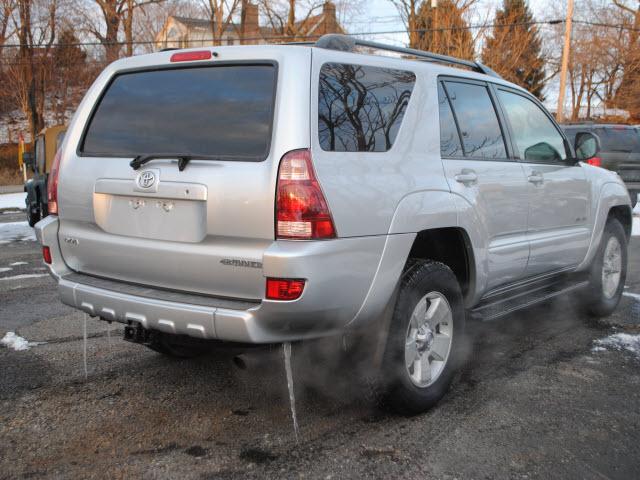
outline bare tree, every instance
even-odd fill
[[[259,5],[274,36],[281,37],[286,41],[291,41],[302,40],[306,38],[306,29],[308,20],[314,15],[318,13],[324,4],[324,0],[259,0]]]
[[[126,55],[130,57],[133,53],[133,35],[134,16],[137,11],[148,5],[161,2],[164,0],[92,0],[98,7],[101,13],[104,24],[104,31],[101,25],[97,25],[91,21],[87,21],[89,31],[95,36],[105,49],[105,53],[106,61],[109,63],[118,59],[120,55],[121,45],[119,41],[119,34],[121,25],[124,31],[126,50]]]
[[[1,61],[3,56],[4,46],[7,40],[12,37],[15,32],[15,29],[11,23],[11,17],[16,7],[16,0],[0,0],[0,72],[2,69]]]
[[[38,131],[44,127],[45,94],[46,84],[50,74],[51,63],[49,59],[49,54],[56,36],[56,25],[57,1],[42,2],[31,0],[17,0],[17,7],[18,17],[14,19],[19,45],[16,57],[10,65],[8,76],[11,91],[16,101],[28,120],[31,137],[33,140]]]
[[[621,80],[614,96],[614,102],[618,105],[625,105],[632,116],[636,118],[640,117],[640,68],[640,2],[633,2],[635,6],[630,6],[621,0],[613,0],[613,4],[625,14],[622,20],[622,25],[627,27],[620,39],[626,43],[624,50],[624,57],[622,67],[623,71]]]
[[[152,52],[156,50],[156,45],[153,41],[159,31],[161,31],[168,18],[172,16],[197,17],[202,16],[202,11],[201,4],[192,1],[172,0],[166,0],[162,2],[149,4],[141,8],[133,18],[132,32],[133,36],[133,43],[140,42],[137,46],[137,51],[148,53]]]
[[[214,44],[220,44],[225,32],[233,23],[233,18],[239,14],[241,5],[241,0],[200,0],[203,9],[206,14],[209,21],[211,36]]]

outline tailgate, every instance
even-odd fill
[[[172,65],[168,52],[147,57],[147,64],[102,76],[92,88],[75,118],[64,146],[59,184],[60,226],[59,234],[62,254],[69,267],[78,272],[145,285],[234,298],[257,299],[264,297],[262,254],[274,240],[274,200],[278,161],[288,150],[308,147],[308,82],[300,82],[299,69],[309,69],[310,49],[285,47],[221,48],[211,61]],[[136,158],[146,160],[136,170],[129,165]],[[292,115],[298,119],[293,123],[286,122]],[[290,113],[283,119],[277,112]],[[277,92],[287,91],[286,99]]]

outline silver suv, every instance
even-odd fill
[[[608,316],[618,304],[625,280],[631,214],[629,195],[617,174],[583,163],[598,152],[598,136],[578,132],[573,146],[538,100],[521,88],[503,80],[481,64],[331,35],[310,45],[225,46],[154,53],[120,60],[107,67],[89,90],[71,122],[49,183],[49,216],[37,224],[37,234],[63,302],[98,318],[127,324],[125,336],[169,355],[189,356],[220,341],[247,344],[268,344],[333,336],[366,353],[377,368],[378,397],[396,410],[410,413],[427,409],[444,394],[462,357],[465,318],[491,319],[572,290],[589,313]],[[401,56],[374,55],[381,50],[400,52]]]

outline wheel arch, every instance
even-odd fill
[[[407,259],[416,258],[438,261],[448,266],[456,276],[466,302],[475,292],[476,272],[474,250],[468,234],[462,227],[443,227],[445,228],[426,229],[417,233]]]
[[[628,241],[630,240],[632,229],[632,211],[630,207],[626,205],[618,205],[610,207],[607,217],[608,219],[612,218],[618,220],[622,225],[624,229],[627,240]]]
[[[628,239],[631,233],[632,215],[629,195],[625,187],[620,182],[607,182],[602,185],[599,190],[599,194],[593,215],[593,228],[589,248],[583,262],[577,267],[576,271],[582,271],[589,268],[598,248],[606,223],[609,218],[615,218],[621,221]]]

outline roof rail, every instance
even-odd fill
[[[342,34],[326,34],[319,38],[315,43],[315,47],[350,52],[354,51],[356,47],[364,47],[373,49],[394,52],[414,56],[418,58],[441,63],[463,66],[471,69],[477,72],[499,78],[503,78],[490,68],[481,63],[457,58],[416,49],[400,47],[365,40],[361,40]]]

